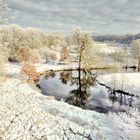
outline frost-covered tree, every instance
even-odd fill
[[[60,61],[64,61],[65,60],[69,57],[70,53],[68,48],[67,47],[63,47],[61,50],[60,55],[61,56]]]
[[[26,31],[26,42],[27,44],[26,45],[31,48],[34,49],[35,48],[36,49],[37,48],[41,48],[43,45],[42,37],[42,33],[39,31],[33,28],[28,28]]]
[[[2,45],[6,52],[8,52],[9,56],[10,59],[12,60],[16,58],[16,54],[21,47],[30,47],[32,49],[37,49],[43,47],[45,38],[44,36],[46,35],[44,33],[32,28],[28,28],[26,29],[19,27],[21,26],[15,25],[11,25],[9,26],[5,26],[1,28],[0,29],[0,40]]]
[[[122,50],[117,50],[112,54],[112,58],[116,61],[114,62],[123,62],[125,56],[125,52]]]
[[[27,82],[37,82],[39,79],[40,75],[41,74],[37,72],[34,65],[30,63],[24,63],[22,66],[21,73],[26,76],[27,76]]]
[[[131,43],[132,47],[132,52],[134,56],[137,60],[138,66],[138,71],[140,71],[140,39],[136,39],[138,40],[135,40]]]
[[[13,59],[15,57],[16,53],[18,50],[21,45],[22,47],[21,43],[20,45],[22,37],[24,34],[19,26],[15,25],[11,25],[13,26],[6,26],[0,29],[1,45],[2,43],[3,48],[7,49],[6,51],[8,52],[9,56],[9,58]]]
[[[60,57],[59,52],[53,51],[55,50],[48,49],[44,49],[41,53],[42,58],[47,62],[44,63],[48,63],[50,61],[55,61],[60,59]]]
[[[46,37],[46,47],[56,50],[61,46],[63,46],[66,42],[64,36],[62,34],[54,33],[49,33],[51,34],[47,34]]]
[[[72,40],[74,47],[75,45],[74,51],[75,49],[76,56],[75,58],[79,65],[78,68],[79,69],[83,68],[81,67],[87,68],[91,67],[94,61],[95,61],[94,52],[94,42],[90,34],[84,31],[82,31],[78,29],[77,28],[74,32],[73,37],[73,42]]]
[[[5,74],[3,69],[3,65],[6,60],[6,57],[8,53],[5,51],[5,47],[4,49],[2,43],[2,38],[0,35],[0,81],[2,77],[4,77]],[[8,7],[5,1],[3,0],[4,1],[0,1],[0,24],[3,24],[4,23],[4,19],[3,19],[8,8]]]
[[[21,73],[27,77],[27,81],[30,82],[34,82],[39,80],[39,78],[40,74],[36,71],[35,66],[34,64],[38,62],[40,57],[37,50],[31,50],[31,48],[29,47],[24,47],[20,48],[17,54],[17,57],[20,62],[22,62],[22,66]]]

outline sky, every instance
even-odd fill
[[[10,11],[8,15],[10,25],[11,24],[18,24],[24,27],[33,27],[38,28],[44,31],[54,32],[71,33],[74,28],[79,27],[92,33],[101,35],[106,34],[134,34],[140,32],[140,0],[7,0]]]

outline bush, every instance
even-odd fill
[[[30,56],[29,61],[34,64],[37,63],[39,63],[41,61],[41,57],[39,51],[37,49],[33,49],[31,52]]]
[[[61,56],[60,61],[62,61],[66,60],[69,56],[69,51],[67,47],[63,47],[61,50],[60,54]]]
[[[51,49],[47,49],[43,51],[42,53],[43,59],[45,59],[47,64],[48,61],[55,61],[60,59],[57,57],[60,57],[56,54],[59,54],[55,51],[49,50]]]
[[[27,47],[24,47],[20,48],[20,49],[17,54],[18,59],[20,62],[24,62],[22,64],[22,69],[21,71],[23,75],[27,76],[27,81],[30,82],[35,82],[39,80],[40,74],[37,72],[36,71],[34,64],[39,62],[40,60],[40,55],[38,51],[39,50],[31,50],[31,48]]]
[[[27,76],[27,81],[30,82],[35,82],[39,80],[40,75],[37,71],[36,73],[36,70],[33,64],[28,63],[24,63],[22,66],[22,70],[21,71],[23,75]]]
[[[52,61],[56,61],[57,59],[57,58],[56,54],[51,54],[50,57],[51,62]]]
[[[31,53],[31,49],[28,47],[22,47],[22,49],[21,47],[17,53],[17,59],[21,62],[25,62],[29,61],[29,60]]]

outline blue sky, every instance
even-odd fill
[[[80,27],[91,32],[95,34],[118,34],[135,33],[139,33],[140,31],[140,0],[7,0],[9,7],[11,10],[9,16],[9,23],[15,23],[25,27],[33,27],[38,28],[45,31],[58,32],[70,33],[75,27]]]

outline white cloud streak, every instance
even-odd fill
[[[137,33],[140,32],[140,11],[139,13],[140,5],[140,1],[138,0],[82,0],[68,0],[70,1],[62,0],[8,0],[8,4],[10,8],[12,10],[9,17],[9,22],[11,23],[15,23],[27,27],[25,26],[30,26],[34,27],[39,28],[46,31],[52,31],[69,32],[76,26],[80,26],[85,29],[91,31],[95,33],[106,34],[109,32],[113,34],[133,33]]]

